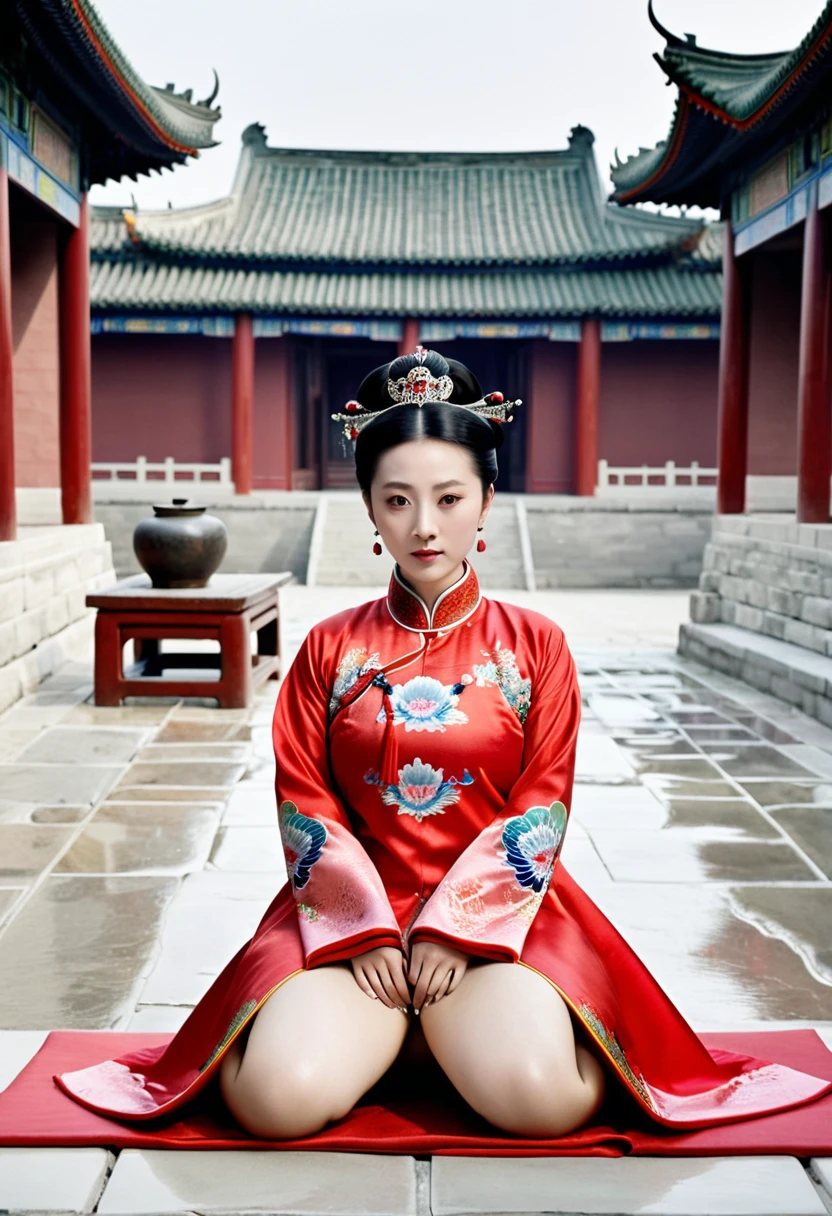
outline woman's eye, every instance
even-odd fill
[[[459,501],[459,496],[451,494],[447,494],[442,497],[441,502],[444,505],[450,506],[454,505],[456,501]]]
[[[399,507],[406,506],[408,501],[403,495],[394,495],[388,500],[388,504],[395,507]]]

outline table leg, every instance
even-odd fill
[[[160,640],[155,638],[150,638],[134,637],[133,641],[134,647],[134,657],[137,664],[143,663],[148,664],[158,659],[160,652]]]
[[[253,696],[252,660],[250,639],[251,625],[248,614],[244,612],[225,617],[221,624],[221,658],[222,672],[218,697],[221,708],[245,708],[251,704]]]
[[[257,632],[257,654],[269,657],[279,657],[280,652],[279,633],[279,619],[275,619],[264,626]],[[279,679],[280,673],[278,662],[275,670],[270,674],[269,679]]]
[[[122,650],[118,619],[113,615],[99,610],[96,617],[95,630],[95,663],[94,668],[95,704],[103,706],[118,706],[121,702]]]

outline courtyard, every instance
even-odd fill
[[[828,930],[832,917],[832,731],[786,704],[674,653],[688,598],[678,591],[513,591],[501,596],[549,614],[562,625],[579,662],[584,703],[572,813],[562,862],[629,941],[697,1031],[814,1027],[832,1046],[832,965]],[[112,709],[93,706],[91,654],[65,665],[0,718],[0,1088],[8,1084],[54,1028],[174,1031],[256,924],[286,875],[275,820],[270,724],[278,684],[269,683],[248,710],[218,710],[209,702],[147,699]],[[830,1187],[830,1164],[779,1158],[581,1160],[521,1162],[324,1155],[83,1149],[0,1149],[0,1210],[122,1213],[282,1211],[441,1212],[515,1210],[684,1213],[823,1213],[822,1180]],[[290,586],[282,591],[284,656],[289,661],[312,622],[375,595],[374,589]]]

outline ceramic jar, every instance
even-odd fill
[[[150,577],[154,588],[184,588],[205,586],[222,561],[227,547],[227,531],[221,520],[207,513],[205,507],[194,504],[187,499],[173,499],[172,503],[153,505],[154,516],[140,521],[134,532],[133,541],[134,551],[139,562]]]

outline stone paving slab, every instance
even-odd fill
[[[11,1216],[27,1216],[31,1213],[46,1213],[65,1216],[92,1212],[102,1191],[113,1158],[106,1150],[95,1148],[30,1148],[22,1149],[0,1148],[0,1211]]]
[[[0,1026],[32,1029],[109,1027],[127,1012],[137,983],[155,952],[165,911],[177,887],[176,879],[146,876],[60,876],[48,878],[12,921],[0,939]]]
[[[827,1206],[832,1210],[832,1158],[815,1158],[810,1161],[810,1172],[819,1184],[827,1202]]]
[[[434,1156],[431,1167],[431,1209],[434,1216],[470,1216],[481,1213],[511,1213],[594,1214],[601,1216],[627,1216],[634,1213],[656,1216],[827,1216],[823,1203],[797,1160],[789,1157],[677,1158],[467,1158]]]
[[[103,1216],[177,1216],[184,1214],[290,1213],[302,1216],[417,1216],[417,1172],[415,1159],[404,1156],[382,1156],[366,1154],[241,1151],[200,1152],[124,1150],[120,1155],[97,1210]]]
[[[0,1091],[6,1088],[35,1055],[42,1045],[48,1032],[44,1030],[21,1030],[17,1031],[0,1031]]]
[[[18,755],[17,760],[20,764],[112,764],[129,762],[145,741],[149,733],[148,729],[129,728],[115,725],[97,729],[59,725],[48,729],[40,733],[37,738]]]

